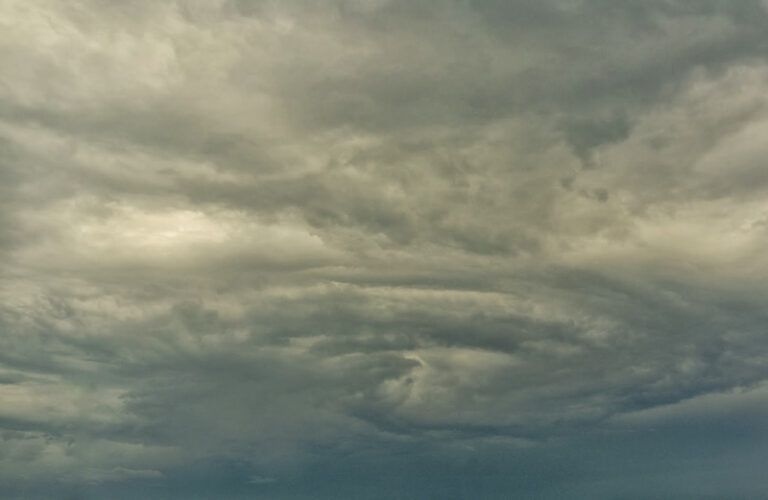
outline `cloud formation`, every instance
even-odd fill
[[[112,1],[6,0],[0,4],[0,486],[8,498],[427,498],[550,498],[756,496],[767,488],[759,465],[767,457],[755,443],[765,438],[768,269],[768,175],[764,165],[768,127],[768,6],[758,1],[625,0],[473,1],[340,0],[326,2],[247,0]]]

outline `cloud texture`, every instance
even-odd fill
[[[9,499],[334,498],[758,498],[768,487],[761,465],[767,459],[768,295],[768,3],[748,0],[551,0],[117,1],[1,0],[0,16],[0,491]]]

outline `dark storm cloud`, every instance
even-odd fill
[[[0,489],[10,498],[503,498],[513,495],[548,498],[754,496],[765,486],[756,471],[765,454],[750,444],[766,437],[762,419],[766,371],[766,194],[765,157],[768,9],[764,2],[679,1],[413,2],[382,0],[323,2],[216,1],[138,2],[36,0],[1,4],[0,71]],[[705,471],[723,469],[717,483]]]

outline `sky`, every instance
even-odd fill
[[[768,496],[768,195],[768,1],[751,0],[0,0],[0,497],[8,500],[315,499],[748,499]]]

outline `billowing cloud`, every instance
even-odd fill
[[[547,498],[756,497],[767,488],[761,472],[768,351],[766,300],[768,296],[768,178],[763,163],[768,122],[768,9],[763,1],[461,1],[341,0],[328,2],[239,0],[149,2],[8,0],[0,4],[0,489],[9,498]]]

